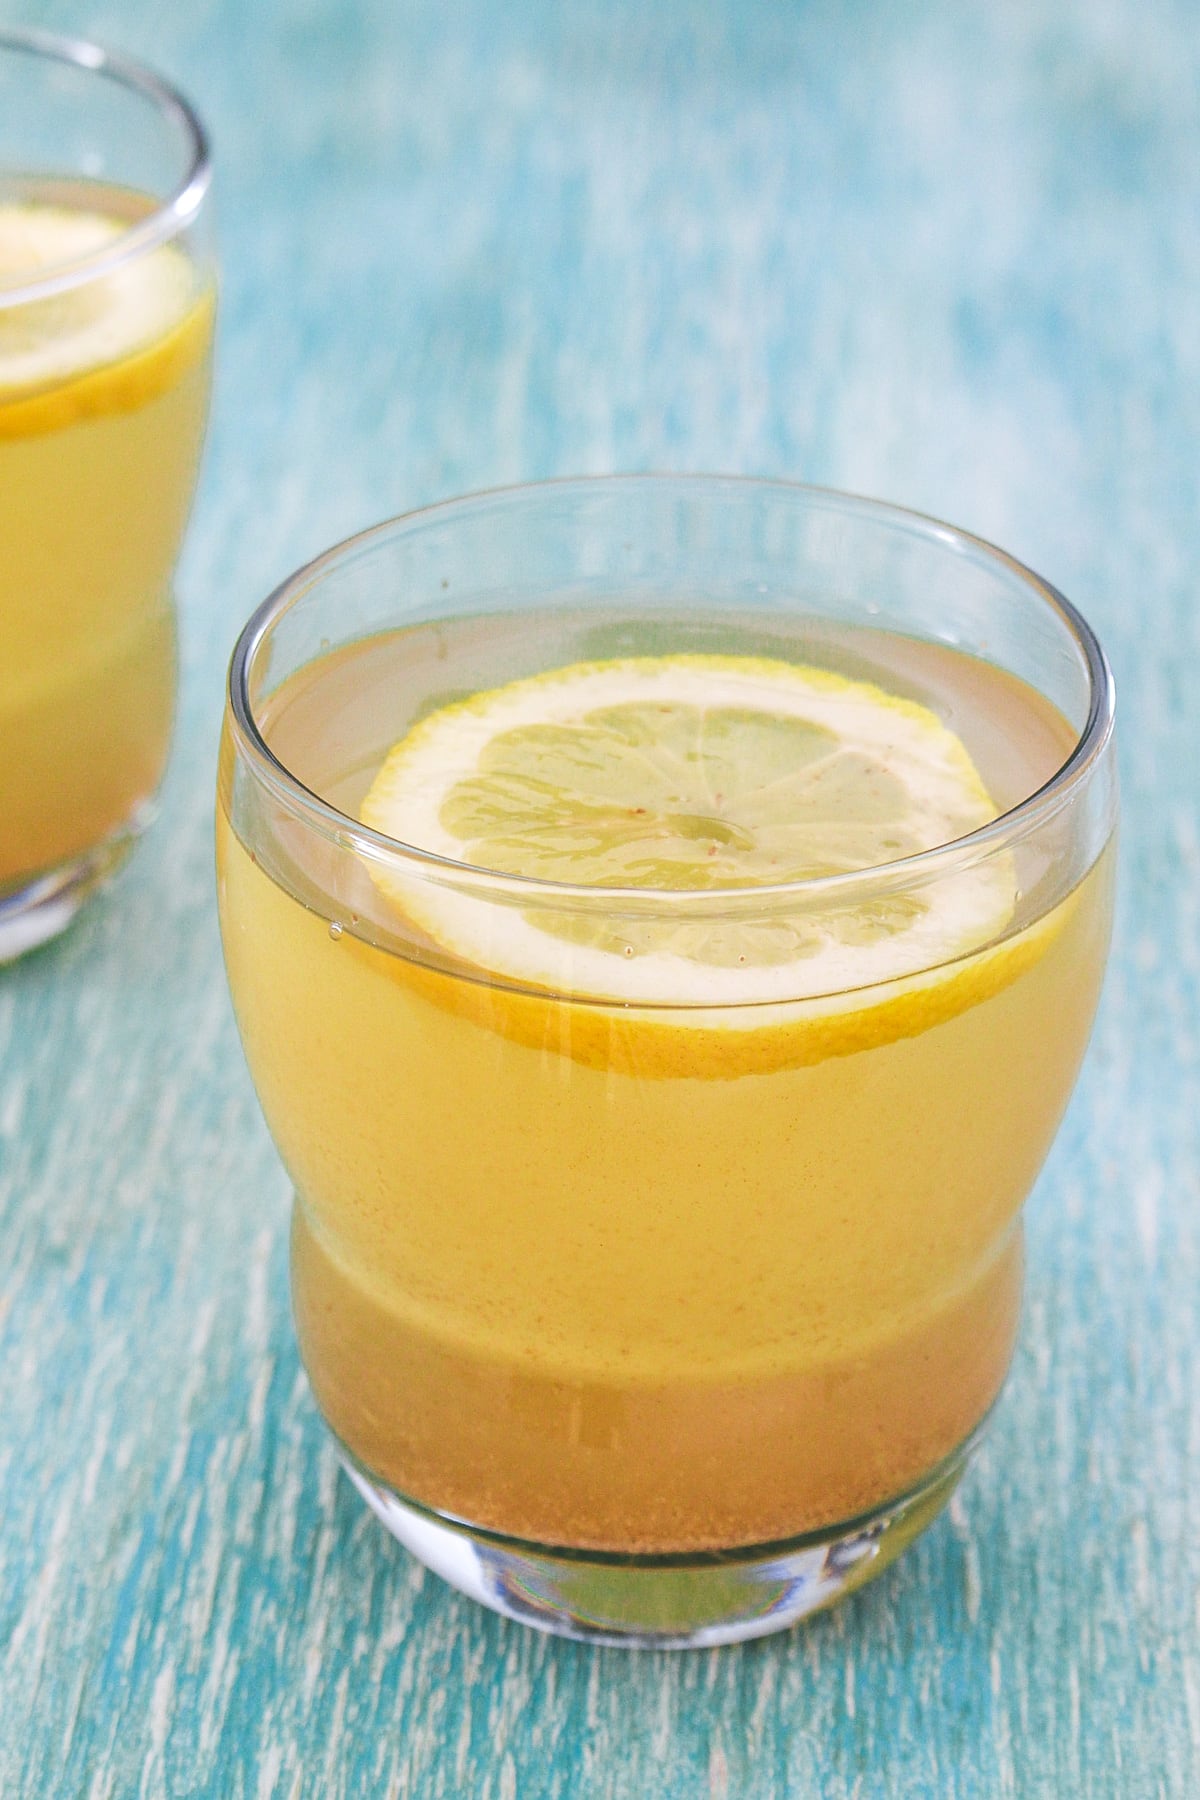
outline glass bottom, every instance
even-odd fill
[[[503,1536],[433,1512],[392,1490],[364,1470],[340,1442],[337,1449],[349,1478],[381,1522],[420,1562],[464,1594],[515,1622],[579,1641],[636,1648],[710,1648],[778,1632],[847,1595],[883,1571],[932,1521],[953,1494],[979,1436],[978,1431],[914,1489],[867,1515],[786,1541],[701,1554],[637,1555],[546,1547]]]
[[[155,808],[149,801],[100,844],[50,870],[43,871],[23,883],[0,892],[0,964],[10,962],[60,936],[91,896],[116,872],[151,821]]]

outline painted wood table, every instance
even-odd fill
[[[7,1796],[672,1796],[1186,1797],[1200,1794],[1200,621],[1200,37],[1191,0],[911,0],[455,0],[208,0],[167,8],[148,0],[25,0],[25,20],[90,32],[158,63],[191,91],[214,129],[225,279],[219,376],[207,467],[180,582],[185,622],[178,740],[159,822],[126,873],[65,941],[0,974],[0,1793]],[[901,1563],[857,1600],[778,1639],[701,1655],[625,1654],[549,1641],[474,1608],[415,1565],[369,1518],[334,1465],[296,1361],[286,1295],[287,1184],[259,1117],[224,993],[210,860],[214,757],[227,652],[245,614],[298,561],[368,521],[459,490],[554,473],[666,466],[782,474],[879,494],[951,518],[1009,546],[1083,605],[1109,645],[1121,690],[1125,827],[1119,940],[1086,1074],[1030,1209],[1028,1302],[1014,1376],[989,1441],[950,1511]]]

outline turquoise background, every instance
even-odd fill
[[[0,17],[83,29],[158,63],[193,94],[215,136],[225,288],[215,415],[201,494],[180,578],[184,623],[181,717],[161,821],[113,889],[60,945],[0,974],[0,1794],[44,1796],[762,1797],[1192,1796],[1200,1793],[1200,1078],[1200,624],[1200,34],[1195,5],[1159,0],[913,0],[544,0],[211,0],[4,4]],[[626,1655],[550,1642],[475,1609],[415,1566],[370,1520],[333,1464],[296,1361],[284,1279],[288,1187],[260,1120],[225,997],[213,903],[210,814],[224,667],[237,627],[269,587],[314,551],[385,514],[486,484],[562,473],[668,466],[802,477],[908,502],[994,538],[1060,585],[1100,628],[1119,679],[1126,825],[1119,939],[1088,1068],[1029,1212],[1029,1285],[1021,1348],[989,1442],[947,1517],[879,1584],[838,1611],[776,1640],[698,1656]]]

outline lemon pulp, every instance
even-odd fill
[[[997,809],[960,739],[927,707],[829,671],[758,657],[682,655],[575,664],[495,689],[426,716],[387,755],[361,807],[362,821],[393,838],[450,860],[536,881],[618,892],[610,903],[541,890],[527,906],[477,898],[462,886],[375,867],[377,884],[443,946],[496,974],[555,989],[650,1004],[740,1004],[836,993],[941,965],[993,940],[1010,920],[1015,902],[1011,866],[1003,856],[929,884],[883,885],[867,899],[826,900],[786,890],[793,884],[885,866],[962,837],[995,818]],[[729,891],[729,906],[673,906],[671,898]]]

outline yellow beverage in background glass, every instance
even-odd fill
[[[211,282],[179,247],[164,246],[82,289],[0,312],[0,619],[5,645],[0,687],[0,887],[43,872],[99,844],[130,819],[156,790],[168,749],[175,688],[174,564],[192,500],[207,411],[214,304]],[[71,200],[0,202],[0,289],[113,243],[151,204],[137,196],[79,188]]]
[[[142,828],[165,766],[174,708],[177,648],[172,576],[194,493],[208,405],[215,303],[212,265],[200,221],[209,175],[202,134],[185,104],[148,73],[106,56],[81,64],[84,47],[0,33],[0,510],[0,624],[6,650],[0,670],[0,956],[13,955],[55,934]],[[82,164],[129,169],[145,186],[54,169],[27,174],[57,151],[41,139],[54,125]]]
[[[877,1573],[946,1502],[1002,1386],[1019,1326],[1022,1208],[1063,1114],[1090,1030],[1110,935],[1115,807],[1109,674],[1088,627],[1039,579],[967,536],[873,503],[773,484],[665,477],[556,484],[453,502],[352,539],[285,583],[242,632],[231,669],[217,818],[218,893],[227,970],[245,1051],[268,1123],[293,1181],[292,1294],[302,1359],[352,1479],[379,1517],[416,1555],[472,1596],[530,1624],[602,1641],[706,1645],[785,1625]]]

